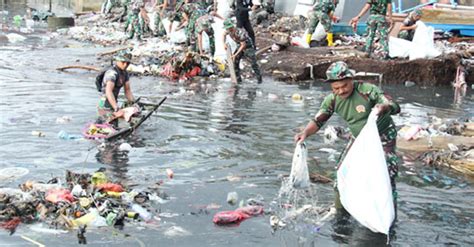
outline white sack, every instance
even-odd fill
[[[337,185],[341,202],[345,209],[360,223],[374,232],[380,232],[388,235],[389,230],[395,216],[391,185],[384,153],[376,124],[377,117],[374,111],[372,111],[366,124],[354,142],[337,172]]]

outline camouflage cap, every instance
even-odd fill
[[[123,50],[119,52],[118,52],[116,56],[114,58],[115,61],[127,62],[131,62],[132,55],[131,54],[128,50]]]
[[[413,11],[412,14],[412,15],[417,16],[422,16],[422,10],[421,9],[417,9]]]
[[[350,70],[348,66],[345,62],[341,61],[337,61],[339,62],[332,63],[329,67],[326,72],[326,76],[327,76],[326,82],[332,82],[345,79],[347,78],[351,78],[355,75],[355,71],[354,70]]]
[[[231,28],[235,27],[235,26],[232,20],[230,19],[226,19],[223,24],[224,29],[226,29],[226,30]]]

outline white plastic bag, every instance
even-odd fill
[[[341,203],[348,212],[360,223],[374,232],[380,232],[388,235],[389,230],[395,216],[391,185],[383,149],[376,124],[377,117],[374,111],[372,111],[366,124],[354,142],[337,172],[337,186],[339,191]]]
[[[418,21],[416,30],[412,41],[415,45],[416,49],[410,49],[410,60],[422,58],[433,58],[438,56],[442,53],[436,49],[434,45],[434,31],[433,27],[429,27],[425,25],[422,21]]]
[[[307,151],[306,146],[304,142],[298,142],[295,149],[292,162],[292,166],[290,174],[289,179],[290,184],[292,184],[293,188],[300,189],[309,187],[310,185],[309,175],[307,163]]]

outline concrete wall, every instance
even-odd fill
[[[57,15],[63,15],[68,14],[73,12],[75,13],[87,11],[100,11],[100,8],[103,1],[101,0],[52,0],[53,10]],[[42,10],[47,10],[49,5],[49,0],[27,0],[29,6]]]

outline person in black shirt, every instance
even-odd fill
[[[249,17],[249,12],[251,8],[253,5],[252,0],[234,0],[234,1],[231,6],[234,10],[237,21],[237,27],[241,28],[242,27],[245,29],[252,40],[254,44],[256,44],[255,35]]]

